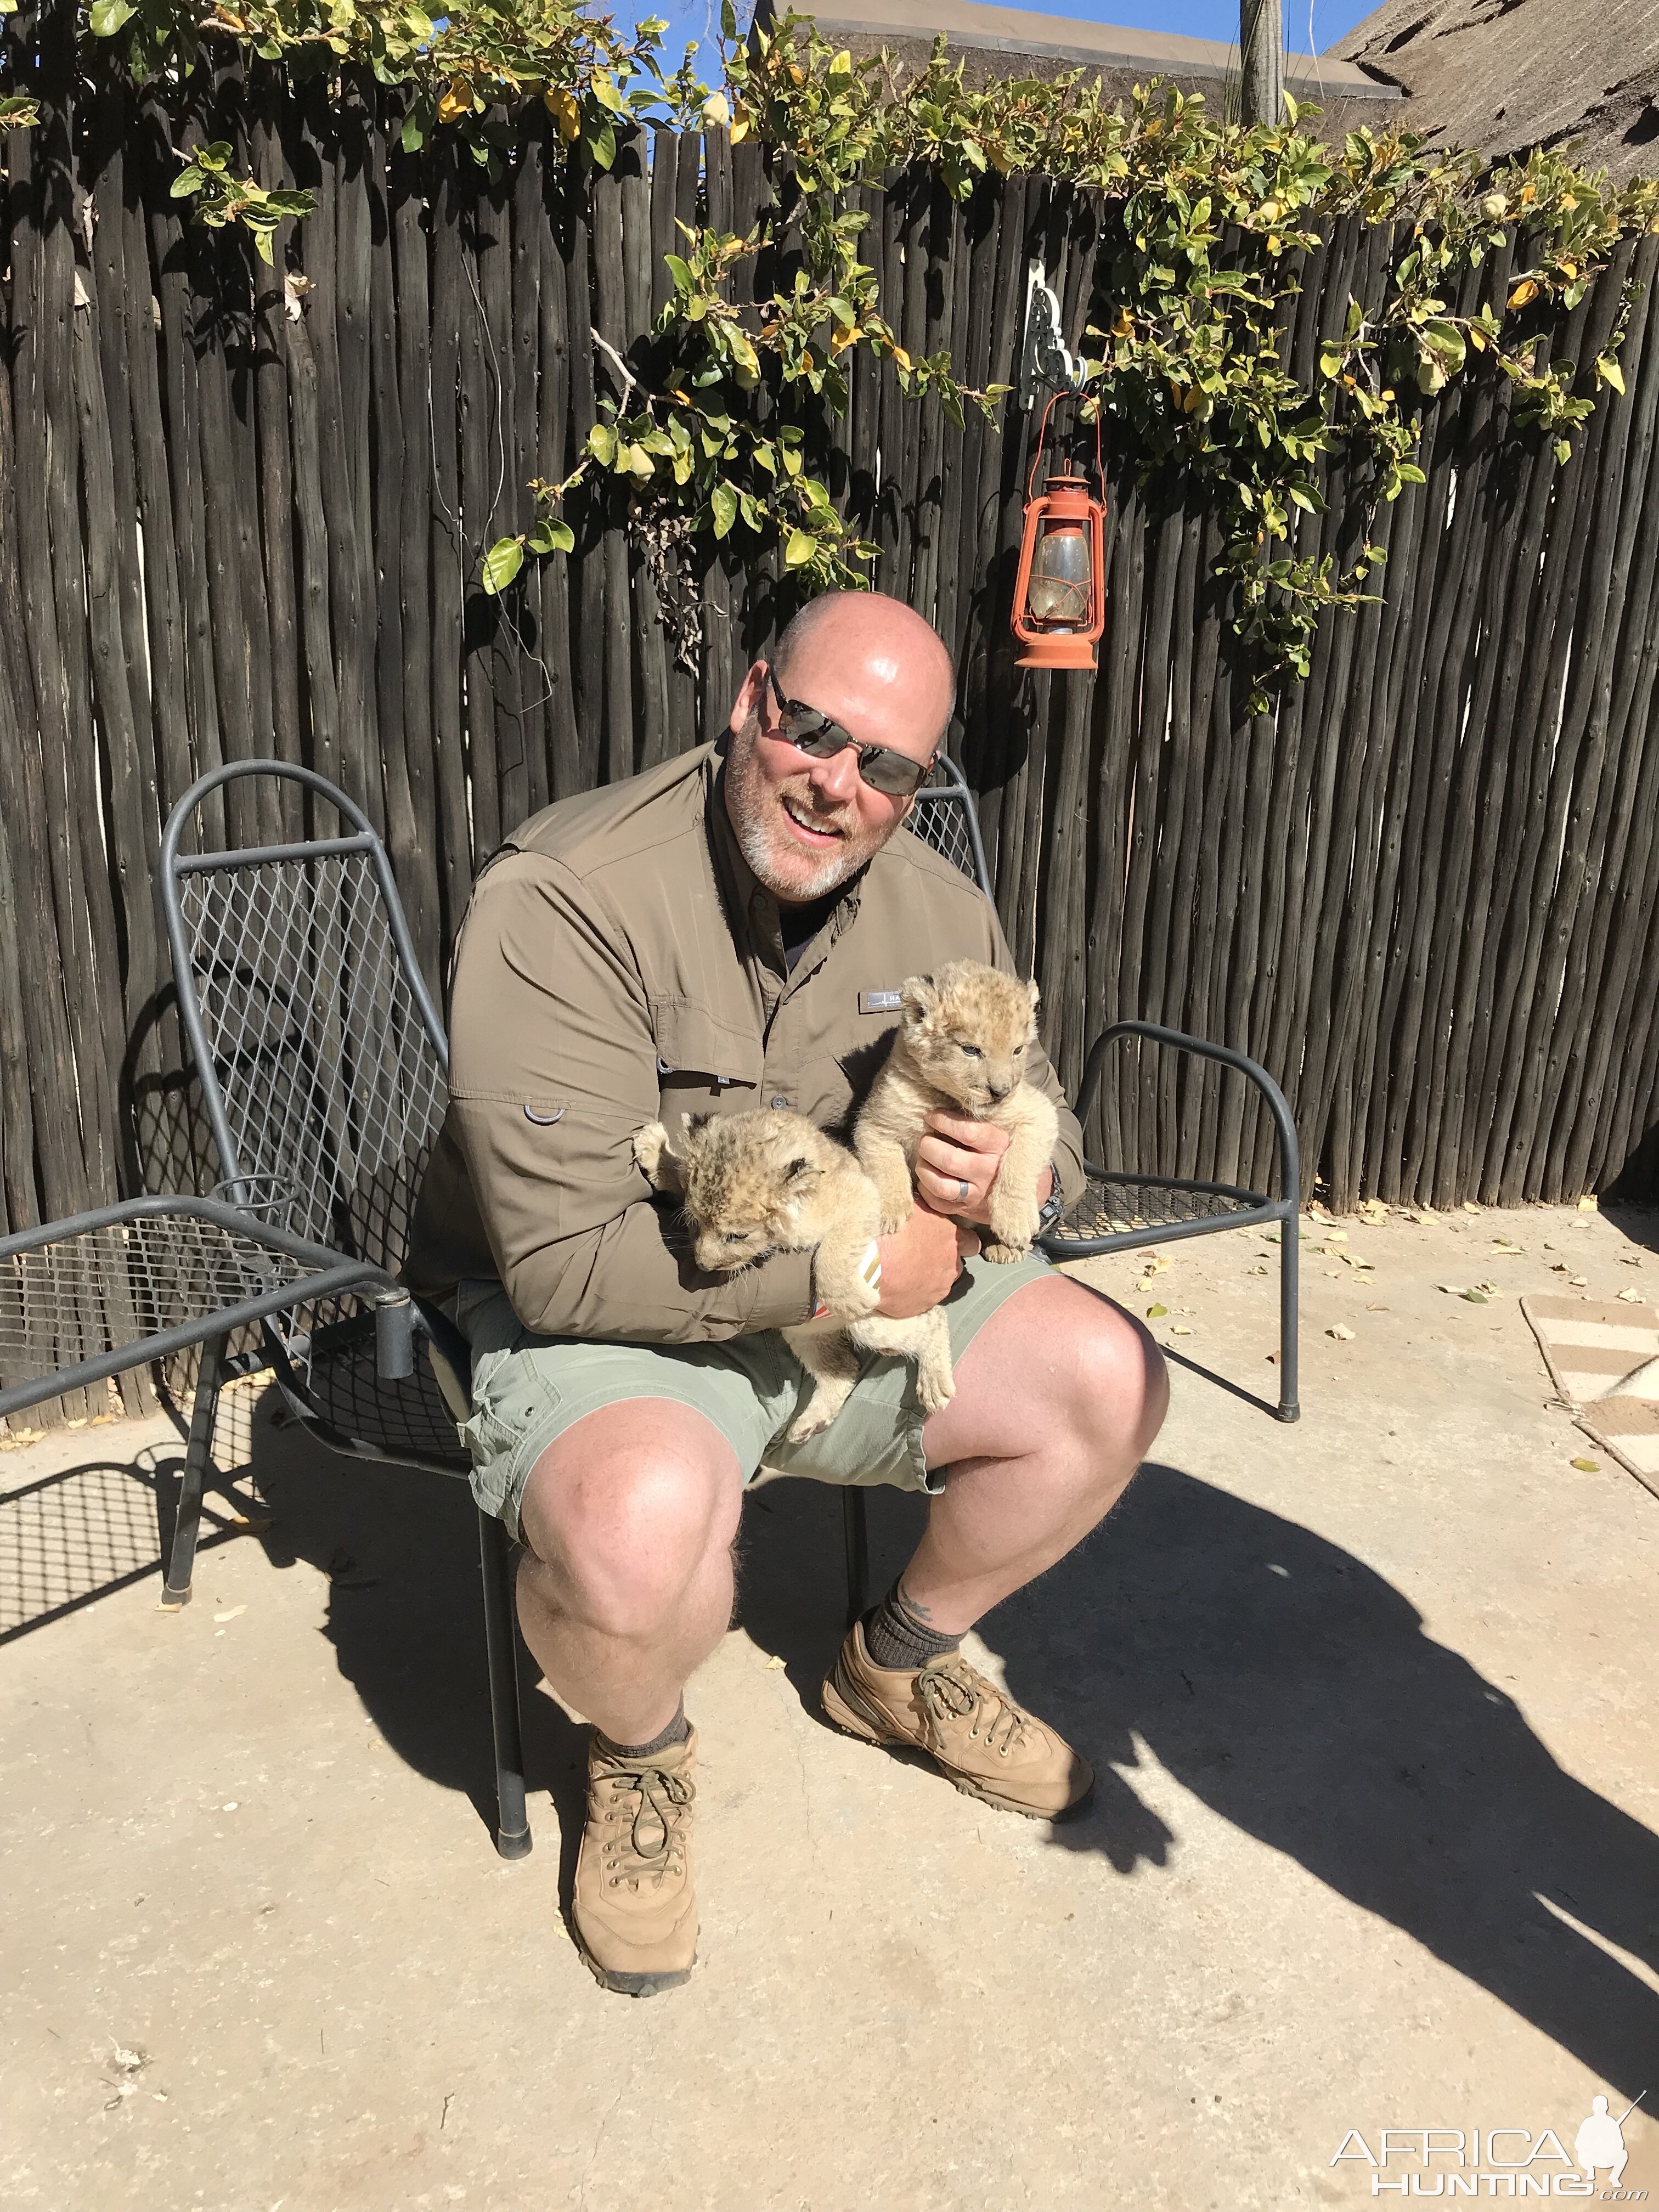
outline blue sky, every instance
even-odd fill
[[[1237,41],[1239,12],[1235,0],[1045,0],[1039,12],[1228,41]],[[1376,0],[1282,0],[1287,45],[1296,51],[1322,52],[1371,12]],[[665,44],[672,65],[688,40],[701,38],[718,18],[718,6],[708,0],[659,0],[654,12],[667,16],[672,27]],[[613,10],[619,23],[629,20],[630,9],[617,3]],[[642,15],[652,10],[643,0],[632,13]],[[1019,7],[1019,0],[1000,0],[1000,4]],[[739,5],[739,20],[746,19],[748,7]]]

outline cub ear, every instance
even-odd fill
[[[823,1170],[805,1156],[793,1158],[784,1170],[784,1180],[790,1184],[805,1183],[820,1177]]]
[[[915,975],[905,980],[901,988],[901,1002],[903,1012],[909,1018],[919,1020],[936,1010],[939,1003],[938,989],[933,976]]]
[[[714,1118],[713,1113],[704,1112],[696,1114],[683,1113],[681,1118],[685,1139],[688,1143],[695,1141],[703,1130]]]
[[[1028,986],[1030,1005],[1034,1010],[1040,1000],[1040,987],[1036,979],[1032,979]]]

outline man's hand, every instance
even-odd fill
[[[919,1146],[916,1180],[917,1192],[930,1206],[958,1218],[988,1225],[990,1194],[1011,1138],[1009,1133],[995,1125],[935,1109],[926,1115],[928,1132]],[[1036,1194],[1040,1204],[1046,1200],[1053,1188],[1053,1170],[1048,1169]]]
[[[878,1240],[882,1268],[879,1312],[891,1318],[910,1318],[927,1310],[945,1298],[960,1273],[963,1259],[978,1253],[981,1241],[972,1229],[961,1229],[920,1198],[903,1228],[893,1235]]]

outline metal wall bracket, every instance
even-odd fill
[[[1018,379],[1018,397],[1021,408],[1029,413],[1044,392],[1073,391],[1081,388],[1085,376],[1083,361],[1067,349],[1062,338],[1060,303],[1040,257],[1029,261],[1024,338]]]

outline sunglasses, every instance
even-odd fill
[[[936,751],[923,763],[890,748],[857,740],[820,709],[786,698],[769,663],[768,681],[775,697],[786,740],[813,758],[827,758],[849,747],[856,753],[860,779],[884,795],[903,798],[912,796],[932,769],[938,757]]]

